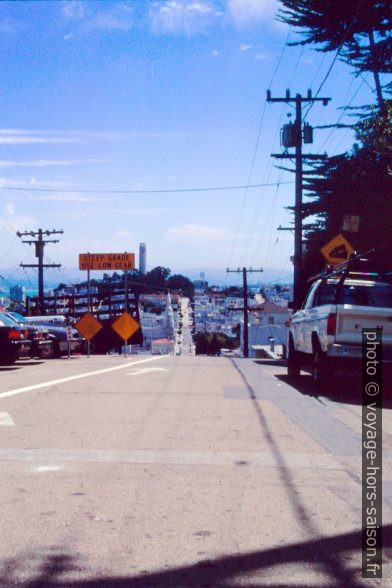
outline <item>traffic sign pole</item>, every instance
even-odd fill
[[[91,303],[90,284],[90,269],[88,269],[87,272],[87,286],[88,292],[87,290],[88,302],[88,307],[87,309],[89,313],[91,310]],[[90,358],[90,338],[87,343],[87,357]]]

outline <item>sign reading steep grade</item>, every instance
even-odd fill
[[[83,253],[79,255],[79,270],[128,270],[135,269],[135,253]]]

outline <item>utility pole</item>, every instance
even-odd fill
[[[244,335],[243,339],[244,349],[244,358],[249,358],[248,325],[248,317],[247,286],[247,272],[251,273],[258,272],[263,272],[263,268],[255,269],[243,267],[241,271],[240,267],[235,270],[231,270],[227,267],[227,273],[243,273],[243,307],[244,329],[243,333]]]
[[[53,234],[63,234],[63,230],[45,230],[39,229],[38,231],[22,232],[24,233],[18,232],[16,233],[18,237],[30,236],[34,239],[21,241],[30,245],[35,244],[35,255],[38,259],[38,264],[25,264],[21,263],[19,267],[28,268],[38,268],[38,282],[39,302],[40,312],[44,313],[44,268],[57,268],[61,267],[61,264],[44,264],[44,248],[46,244],[60,242],[57,240],[44,240],[43,235],[49,236]]]
[[[294,309],[299,309],[301,302],[301,282],[302,260],[302,177],[303,173],[302,168],[304,159],[317,160],[327,159],[327,155],[305,154],[302,151],[302,143],[313,143],[313,129],[310,125],[306,123],[302,126],[302,103],[311,103],[317,101],[321,101],[325,107],[331,98],[312,97],[311,90],[308,90],[307,96],[303,97],[299,94],[292,98],[288,89],[286,92],[286,96],[281,98],[272,98],[270,89],[267,92],[267,102],[276,102],[295,103],[296,116],[294,124],[290,123],[282,126],[282,144],[286,149],[286,153],[280,154],[272,154],[272,157],[283,159],[293,159],[293,155],[287,152],[287,148],[291,147],[295,147],[295,195],[294,218],[294,299],[293,303]]]

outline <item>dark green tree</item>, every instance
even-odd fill
[[[175,290],[179,291],[181,290],[183,294],[189,296],[193,296],[194,292],[194,286],[192,282],[186,277],[182,275],[178,274],[174,274],[168,278],[167,283],[167,287],[171,290]]]
[[[302,40],[294,44],[313,44],[318,45],[320,51],[339,51],[340,57],[352,66],[357,73],[369,71],[373,73],[376,88],[379,107],[383,108],[383,99],[379,73],[391,73],[392,69],[391,4],[386,0],[345,0],[340,2],[336,0],[281,0],[282,7],[278,17],[281,21],[301,30]]]
[[[161,266],[157,266],[147,273],[143,280],[147,284],[155,287],[164,289],[166,286],[166,282],[170,275],[170,269]]]
[[[359,232],[344,234],[354,248],[359,251],[365,251],[372,248],[376,248],[376,257],[382,262],[391,263],[392,233],[392,157],[390,140],[392,111],[392,101],[386,101],[385,113],[375,113],[359,123],[357,127],[357,138],[359,142],[350,153],[333,157],[317,166],[314,175],[308,175],[305,184],[309,201],[303,205],[303,217],[316,219],[306,227],[305,233],[307,241],[307,249],[304,259],[304,277],[308,277],[320,270],[326,263],[319,249],[330,239],[343,230],[344,215],[354,215],[359,217]]]

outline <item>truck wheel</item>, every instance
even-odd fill
[[[326,354],[320,350],[315,352],[313,356],[312,369],[311,373],[313,382],[320,384],[325,382],[329,378],[327,363],[326,358]]]
[[[298,353],[294,348],[294,345],[292,340],[290,337],[289,344],[287,364],[287,377],[298,377],[301,371]]]

